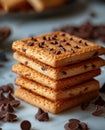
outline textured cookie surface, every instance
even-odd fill
[[[98,55],[105,54],[105,48],[104,48],[100,46],[85,40],[75,37],[63,32],[51,32],[53,33],[43,35],[30,38],[22,40],[15,41],[12,46],[13,50],[20,52],[34,59],[36,59],[48,65],[55,67],[64,66],[70,64],[76,63],[93,57],[97,57]]]
[[[14,93],[17,98],[19,98],[24,101],[35,106],[42,108],[42,109],[56,114],[67,109],[71,108],[80,104],[84,102],[85,102],[89,101],[97,96],[98,96],[99,92],[97,91],[93,91],[95,92],[88,93],[84,95],[82,95],[78,97],[76,97],[71,100],[54,102],[49,100],[45,98],[35,94],[34,92],[34,94],[29,91],[26,90],[22,88],[17,88],[19,89],[15,90],[15,93]]]
[[[85,73],[81,75],[78,75],[73,77],[60,80],[56,80],[58,81],[49,78],[49,77],[46,76],[34,70],[19,63],[14,65],[13,64],[12,71],[13,71],[21,76],[23,76],[23,77],[28,79],[31,80],[35,81],[43,85],[51,88],[57,90],[57,89],[61,89],[73,86],[77,84],[81,83],[94,77],[95,76],[97,76],[100,72],[99,68],[98,70],[96,70]]]
[[[70,88],[63,90],[54,91],[54,90],[47,87],[41,85],[37,83],[26,79],[21,77],[17,78],[15,83],[17,83],[15,84],[25,89],[30,90],[30,91],[39,95],[47,98],[53,101],[62,100],[73,98],[77,96],[79,96],[87,93],[93,91],[99,90],[99,85],[98,81],[94,80],[91,80],[89,81],[76,86],[74,86]]]
[[[78,63],[73,65],[69,65],[65,67],[54,68],[50,66],[46,65],[41,62],[37,61],[39,60],[34,60],[27,57],[17,52],[14,53],[14,58],[18,61],[26,66],[27,66],[47,76],[53,79],[57,80],[65,78],[70,77],[83,73],[93,70],[100,68],[100,67],[105,65],[105,60],[104,60],[100,58],[88,59],[90,60],[83,61],[80,63]]]

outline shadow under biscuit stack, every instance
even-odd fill
[[[19,86],[15,91],[15,96],[33,105],[41,108],[52,113],[56,114],[67,109],[69,109],[82,103],[87,102],[95,98],[99,93],[99,82],[93,78],[97,76],[101,73],[100,67],[105,66],[105,60],[104,60],[98,56],[105,54],[105,48],[101,46],[82,39],[76,37],[63,32],[53,32],[51,33],[20,40],[14,42],[12,47],[15,52],[13,56],[18,62],[17,64],[13,65],[12,70],[20,76],[16,78],[15,84]]]

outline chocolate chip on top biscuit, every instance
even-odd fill
[[[31,129],[31,125],[30,121],[26,120],[25,120],[21,122],[20,126],[22,130],[30,130]]]

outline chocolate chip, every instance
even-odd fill
[[[88,45],[85,41],[83,44],[84,46],[88,46]]]
[[[3,121],[8,122],[12,122],[17,121],[17,116],[15,114],[8,112],[4,115]]]
[[[92,68],[95,68],[97,66],[94,64],[92,64]]]
[[[61,36],[65,36],[67,34],[63,33],[62,32]]]
[[[40,42],[42,43],[39,43],[39,47],[42,48],[44,48],[44,42]]]
[[[2,128],[0,128],[0,130],[2,130]]]
[[[95,111],[91,114],[95,116],[99,116],[104,113],[105,113],[105,107],[97,105],[96,106]]]
[[[8,112],[14,112],[14,111],[13,107],[9,104],[8,103],[5,107],[5,110]]]
[[[87,110],[85,109],[89,106],[90,102],[85,102],[87,103],[82,103],[81,105],[81,109],[83,110]]]
[[[16,100],[13,100],[10,102],[11,106],[16,107],[18,107],[20,105],[20,101]]]
[[[71,36],[70,40],[72,41],[73,39]]]
[[[53,52],[57,55],[61,54],[61,51],[56,50],[56,51]]]
[[[72,49],[71,48],[70,53],[74,53],[76,52]]]
[[[81,121],[79,125],[81,130],[89,130],[89,129],[86,123],[82,122]]]
[[[9,91],[13,92],[14,85],[11,83],[9,83],[9,84],[1,86],[3,88],[3,92],[9,92]]]
[[[74,48],[79,49],[80,49],[80,47],[76,45],[75,44]]]
[[[43,71],[46,71],[47,69],[43,67],[41,67],[42,72]]]
[[[66,42],[66,40],[64,39],[62,40],[60,41],[62,42]]]
[[[56,41],[51,41],[50,43],[54,45],[58,44],[58,42]]]
[[[27,65],[28,63],[28,61],[25,61],[24,64]]]
[[[97,105],[101,106],[105,106],[105,102],[104,99],[100,96],[95,100],[94,104]]]
[[[15,99],[12,95],[10,90],[7,95],[7,97],[9,100],[10,101],[15,100]]]
[[[82,40],[79,40],[78,43],[82,43]]]
[[[2,104],[0,106],[0,112],[6,111],[5,110],[5,106],[6,105]]]
[[[89,67],[86,65],[84,65],[84,68],[87,69]]]
[[[31,40],[36,41],[37,41],[37,39],[33,37],[31,37]]]
[[[30,41],[26,43],[30,46],[34,46],[34,42]]]
[[[50,51],[54,50],[52,49],[54,48],[48,48],[50,47],[46,48]]]
[[[37,114],[36,112],[35,118],[40,121],[48,121],[49,120],[49,116],[47,112],[45,112],[41,109],[39,107]]]
[[[67,75],[67,72],[66,71],[62,71],[63,76],[64,75]]]
[[[23,50],[21,51],[26,52],[26,49],[24,48],[21,49]]]
[[[31,129],[31,125],[30,121],[26,120],[25,120],[21,122],[20,126],[22,130],[30,130]]]
[[[100,87],[100,92],[103,93],[105,93],[105,82],[101,88]]]
[[[0,101],[5,99],[5,97],[2,90],[0,90]]]
[[[71,44],[67,42],[66,45],[71,46]]]

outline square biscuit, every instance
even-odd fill
[[[29,80],[22,77],[18,77],[15,82],[16,85],[20,86],[20,87],[30,91],[46,98],[53,101],[64,100],[70,99],[75,97],[80,96],[84,94],[89,93],[89,92],[99,90],[99,82],[95,80],[91,80],[87,82],[83,83],[79,85],[74,86],[70,88],[65,89],[56,91],[52,89],[42,85],[36,82],[32,81]]]
[[[63,89],[64,88],[68,88],[70,87],[81,83],[94,77],[95,76],[99,75],[100,73],[100,69],[92,71],[79,75],[73,77],[60,80],[56,80],[58,81],[49,78],[49,77],[42,74],[34,70],[19,63],[14,65],[13,64],[12,71],[27,79],[32,80],[39,83],[43,85],[51,88],[55,90]]]
[[[54,102],[47,99],[38,95],[27,90],[22,88],[18,88],[17,90],[16,88],[14,95],[18,98],[32,105],[40,108],[49,112],[56,114],[61,112],[67,109],[69,109],[78,105],[82,103],[87,102],[93,99],[99,95],[99,91],[94,91],[80,96],[73,98],[70,100],[64,101],[60,101]]]
[[[54,68],[48,65],[44,64],[41,62],[37,60],[34,60],[26,56],[21,54],[22,53],[15,52],[13,56],[15,60],[16,59],[19,62],[23,64],[28,67],[32,68],[33,70],[38,71],[38,72],[43,74],[55,80],[58,80],[63,79],[69,77],[75,76],[89,71],[95,70],[105,65],[105,60],[102,59],[98,57],[93,59],[91,59],[84,61],[81,62],[76,64],[70,65],[64,67]]]
[[[99,45],[93,43],[71,35],[63,32],[53,32],[51,33],[39,36],[37,36],[26,39],[15,41],[12,46],[13,50],[16,51],[20,52],[29,57],[35,59],[39,60],[39,61],[44,63],[53,67],[57,67],[64,66],[69,64],[73,64],[81,61],[84,60],[91,58],[96,57],[99,55],[105,54],[105,48]]]

